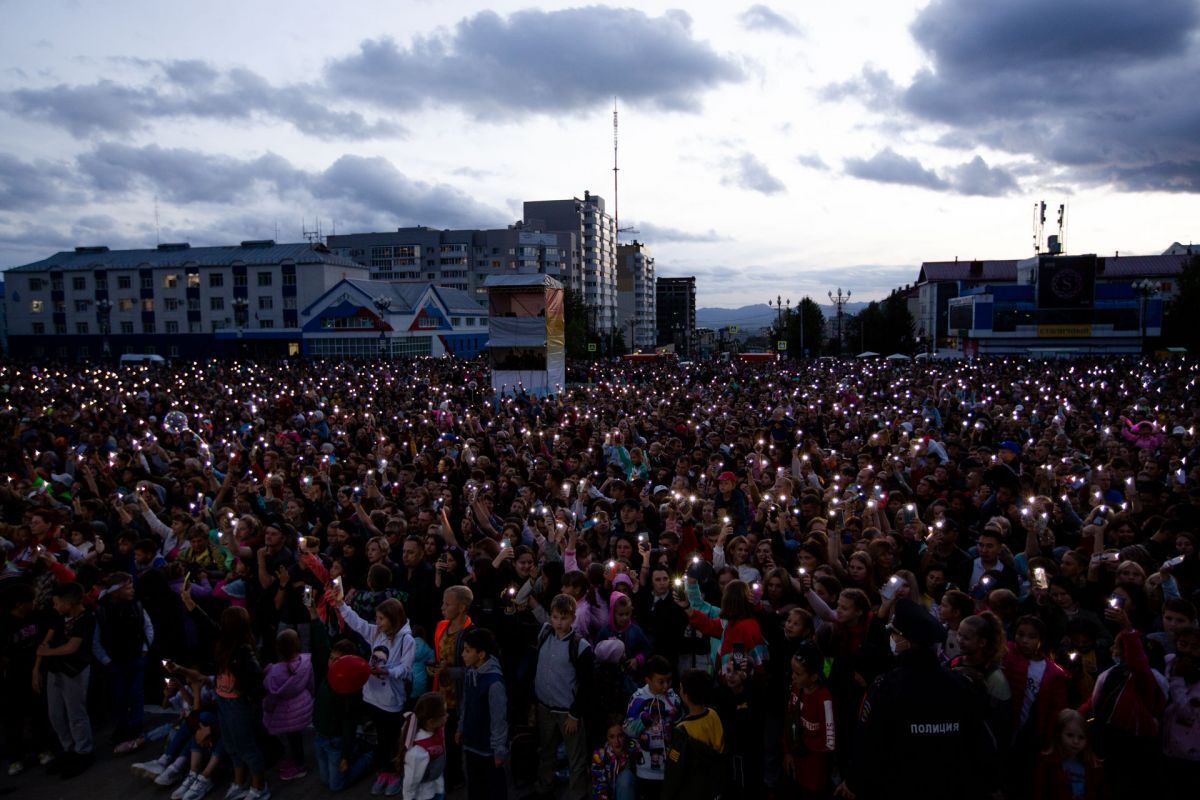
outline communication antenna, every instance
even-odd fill
[[[311,245],[322,242],[323,236],[321,229],[321,224],[318,216],[315,220],[315,228],[310,229],[302,219],[302,235]]]
[[[1033,235],[1035,254],[1040,254],[1042,249],[1043,235],[1045,223],[1045,218],[1046,204],[1044,200],[1034,204]]]
[[[1062,252],[1066,252],[1067,216],[1067,205],[1064,203],[1059,205],[1057,221],[1060,247]]]
[[[619,224],[619,211],[618,178],[619,171],[618,160],[618,115],[617,100],[614,96],[613,121],[614,165],[612,170],[614,175],[613,209],[614,225],[617,241],[613,244],[619,244],[619,235],[623,232],[635,234],[640,233],[633,227],[621,228]]]
[[[159,212],[158,195],[156,194],[154,198],[154,212],[156,232],[156,246],[161,245],[161,235],[159,217]]]

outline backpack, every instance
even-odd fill
[[[1093,708],[1093,716],[1087,720],[1089,738],[1092,742],[1094,752],[1103,758],[1105,747],[1105,734],[1120,697],[1130,677],[1129,667],[1124,664],[1118,664],[1109,670]]]

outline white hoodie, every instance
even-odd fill
[[[367,641],[371,648],[370,664],[372,668],[384,667],[387,671],[387,676],[371,675],[361,691],[364,701],[385,711],[394,712],[403,711],[407,696],[405,680],[411,678],[415,649],[415,642],[408,624],[392,637],[388,637],[375,625],[362,620],[344,601],[339,610],[347,625]]]

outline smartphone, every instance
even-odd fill
[[[1180,555],[1167,560],[1163,563],[1162,567],[1169,569],[1180,565],[1185,559],[1185,555]]]
[[[302,602],[305,607],[312,607],[314,602],[314,594],[312,586],[306,584],[303,589],[303,595]]]
[[[686,597],[686,591],[684,579],[680,577],[675,577],[672,582],[672,590],[676,597],[681,598]]]
[[[340,576],[332,579],[332,584],[335,590],[339,595],[343,593],[343,584]]]
[[[902,580],[899,576],[893,575],[888,580],[881,591],[882,598],[886,600],[892,600],[895,596],[900,587]]]
[[[1114,609],[1122,609],[1124,606],[1124,598],[1114,594],[1109,597],[1107,601],[1108,607]]]
[[[1040,590],[1046,590],[1049,586],[1049,582],[1045,568],[1039,567],[1035,567],[1033,571],[1033,583],[1034,587]]]

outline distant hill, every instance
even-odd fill
[[[756,334],[760,328],[769,326],[777,319],[777,313],[774,308],[765,304],[755,304],[732,309],[715,307],[697,309],[697,327],[718,329],[730,325],[738,325],[744,335]],[[844,313],[848,315],[854,314],[866,307],[867,303],[847,303],[844,307]],[[836,312],[832,305],[822,305],[821,309],[827,319],[832,318]]]

